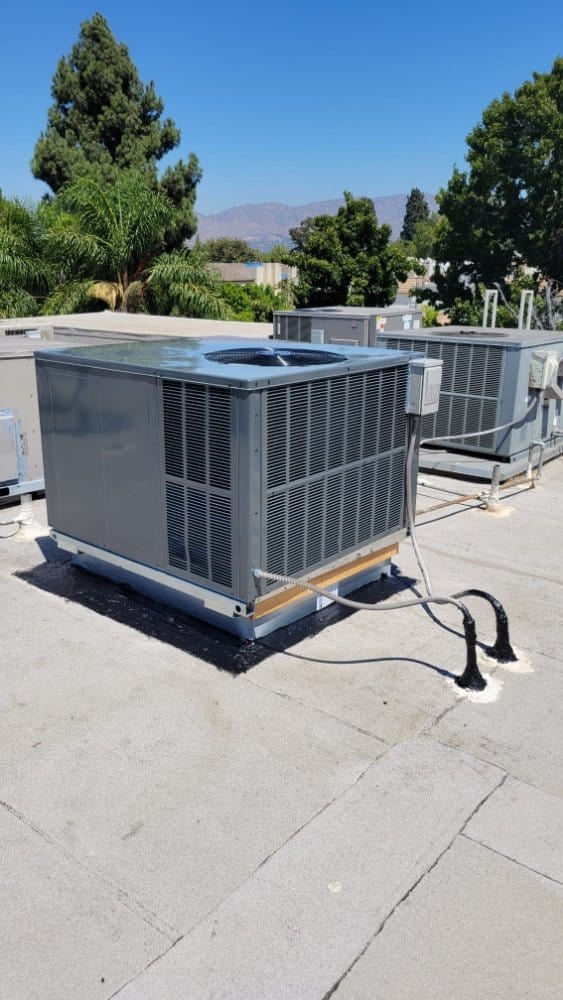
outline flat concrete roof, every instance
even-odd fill
[[[210,1000],[490,1000],[560,1000],[563,967],[563,682],[561,609],[563,604],[562,460],[548,463],[535,490],[516,485],[503,490],[500,512],[489,514],[475,497],[476,485],[423,474],[419,489],[419,536],[437,591],[448,593],[470,586],[490,590],[505,604],[520,662],[506,667],[484,662],[491,681],[484,695],[464,695],[452,682],[465,663],[458,612],[448,608],[375,613],[330,607],[257,643],[246,644],[75,569],[43,530],[1,528],[0,559],[2,752],[0,770],[3,917],[0,968],[3,995],[14,1000]],[[402,544],[391,581],[366,588],[359,597],[384,603],[423,587],[411,547]],[[493,617],[484,602],[469,599],[484,643],[494,638]],[[33,504],[36,520],[45,526],[45,503]],[[18,507],[3,507],[0,520],[13,518]]]
[[[165,335],[170,336],[237,336],[267,338],[273,333],[272,323],[252,323],[237,321],[225,321],[180,317],[158,316],[138,313],[132,314],[105,310],[100,312],[39,316],[0,320],[0,338],[6,329],[11,330],[47,327],[67,329],[98,331],[114,331],[143,336]]]

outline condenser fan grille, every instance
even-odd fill
[[[266,412],[267,418],[265,480],[267,510],[266,567],[269,571],[298,576],[331,559],[402,527],[406,430],[405,404],[407,384],[407,365],[395,368],[351,374],[316,382],[279,386],[268,390]]]
[[[162,392],[166,487],[166,513],[169,565],[204,580],[230,587],[232,580],[231,549],[232,523],[231,430],[231,399],[227,389],[164,379]]]
[[[341,355],[325,351],[316,351],[299,349],[238,348],[214,352],[207,354],[206,359],[223,364],[235,364],[254,365],[262,367],[301,367],[318,365],[334,364],[348,360]]]

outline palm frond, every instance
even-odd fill
[[[222,296],[222,282],[216,273],[208,268],[202,256],[186,250],[182,250],[161,255],[153,265],[147,282],[149,286],[156,306],[165,311],[187,316],[221,319],[226,315],[226,305]]]
[[[53,264],[59,274],[66,275],[90,275],[91,278],[103,272],[107,264],[107,250],[94,234],[78,231],[73,224],[67,227],[60,225],[46,231],[43,237],[43,244],[46,256]]]
[[[125,290],[123,298],[123,303],[126,311],[132,313],[146,311],[146,282],[141,280],[137,280],[130,283]]]
[[[0,290],[0,318],[10,318],[36,315],[38,311],[38,304],[37,300],[33,295],[21,288],[4,288]]]
[[[41,311],[42,315],[64,314],[84,311],[91,307],[93,300],[90,291],[93,283],[89,280],[79,280],[60,283],[50,295],[44,300]]]

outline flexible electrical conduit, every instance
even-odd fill
[[[477,437],[494,433],[511,428],[524,421],[535,406],[538,406],[543,397],[543,392],[534,397],[526,410],[511,422],[491,428],[485,429],[475,432],[466,433],[457,435],[444,436],[422,439],[421,445],[445,441],[458,440]]]

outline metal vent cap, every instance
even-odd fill
[[[252,365],[264,367],[270,366],[275,367],[298,366],[300,367],[340,363],[348,360],[345,356],[331,352],[301,349],[297,348],[236,348],[213,352],[205,355],[208,360],[224,364],[237,364]]]

